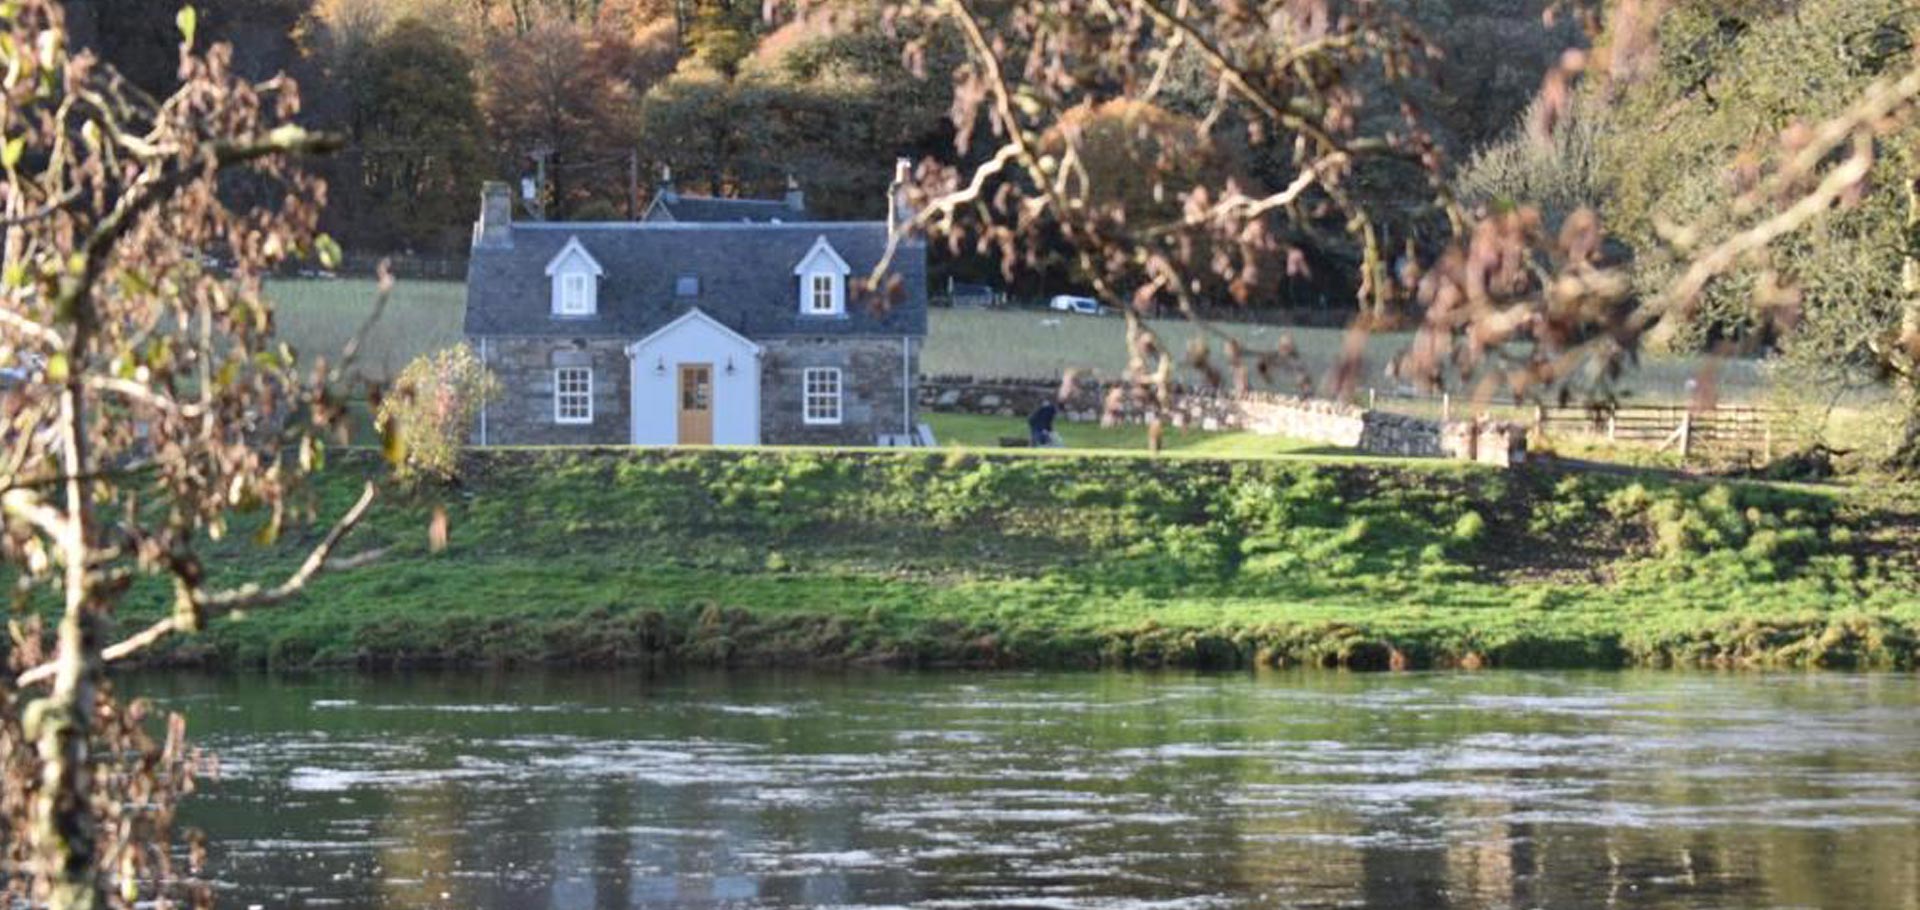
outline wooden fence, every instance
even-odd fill
[[[1686,405],[1624,405],[1611,408],[1536,408],[1533,423],[1544,436],[1573,433],[1603,437],[1611,442],[1651,445],[1663,451],[1677,451],[1683,460],[1696,456],[1771,461],[1777,451],[1791,446],[1784,413],[1773,409],[1748,406],[1691,407]]]

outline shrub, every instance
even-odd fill
[[[1602,146],[1609,127],[1607,105],[1594,99],[1579,98],[1568,113],[1568,121],[1546,138],[1530,134],[1527,125],[1545,115],[1537,99],[1522,116],[1512,135],[1479,151],[1470,158],[1456,182],[1456,192],[1466,203],[1501,208],[1523,205],[1539,206],[1554,224],[1579,208],[1598,208],[1604,197]]]
[[[1453,526],[1452,537],[1456,542],[1467,544],[1475,543],[1485,536],[1486,528],[1486,522],[1479,512],[1470,510],[1461,514]]]
[[[481,407],[500,393],[500,383],[464,343],[414,358],[400,373],[393,393],[382,402],[374,424],[384,436],[397,442],[402,454],[395,471],[404,480],[431,479],[445,482],[457,479],[459,454],[468,437]]]

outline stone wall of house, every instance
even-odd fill
[[[623,338],[490,338],[470,340],[501,383],[501,396],[487,406],[484,417],[484,442],[493,445],[555,445],[626,444],[631,438],[629,411],[631,374]],[[554,370],[564,366],[590,366],[593,372],[593,422],[586,424],[557,424],[554,412]],[[482,441],[483,428],[476,424],[474,441]]]
[[[1525,428],[1497,422],[1454,421],[1447,423],[1322,400],[1260,392],[1236,394],[1181,390],[1160,414],[1171,426],[1215,431],[1234,430],[1311,441],[1375,454],[1417,457],[1444,457],[1500,465],[1519,463],[1525,456]],[[1105,387],[1083,381],[1066,390],[1056,383],[964,377],[931,377],[920,381],[919,403],[925,410],[1022,418],[1050,399],[1059,403],[1063,421],[1096,422],[1110,417],[1124,423],[1143,423],[1155,412],[1152,403],[1119,386]],[[1023,435],[1024,429],[1017,424],[1009,424],[1009,435]]]
[[[768,444],[874,446],[881,435],[909,432],[918,418],[918,404],[906,386],[918,376],[920,340],[914,339],[903,366],[903,338],[787,338],[764,340],[761,370],[762,441]],[[804,370],[816,367],[836,367],[842,371],[842,421],[836,425],[809,425],[804,421],[803,398]]]

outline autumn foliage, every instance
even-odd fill
[[[401,455],[396,473],[403,479],[450,481],[457,477],[461,450],[467,444],[481,409],[502,391],[499,382],[465,343],[414,358],[397,377],[392,393],[382,401],[376,420],[376,428],[394,440]]]

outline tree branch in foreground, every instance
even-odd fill
[[[251,584],[227,591],[210,592],[194,587],[188,594],[194,607],[205,611],[209,617],[244,609],[278,604],[302,592],[309,582],[325,572],[350,570],[371,563],[384,555],[385,549],[376,549],[338,560],[332,560],[332,553],[365,516],[377,494],[375,484],[368,482],[356,503],[341,518],[294,572],[278,585],[268,589]],[[121,641],[101,650],[100,655],[103,664],[125,659],[182,628],[176,617],[168,617]],[[57,662],[47,662],[22,673],[16,680],[16,686],[22,688],[45,681],[57,673]]]

